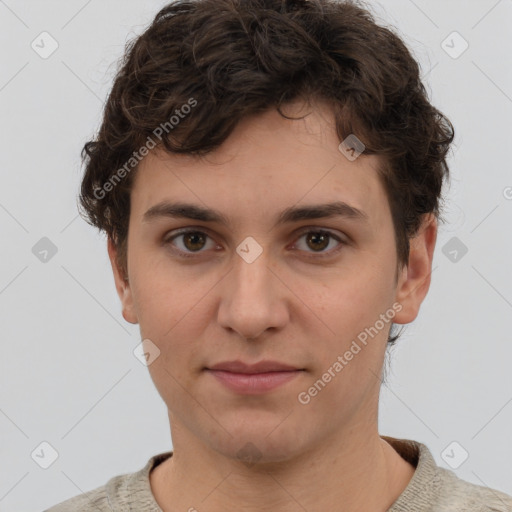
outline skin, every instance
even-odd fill
[[[392,320],[399,325],[414,321],[429,287],[437,229],[436,217],[427,214],[417,236],[411,240],[410,261],[398,274],[394,230],[388,200],[377,174],[378,156],[363,154],[353,162],[342,156],[328,105],[320,102],[307,105],[295,101],[287,106],[286,115],[307,116],[301,120],[286,120],[273,110],[243,120],[220,149],[203,158],[152,151],[141,163],[134,180],[129,223],[126,277],[116,264],[116,246],[109,240],[108,249],[125,320],[140,324],[141,339],[151,339],[161,353],[148,367],[154,384],[168,408],[174,455],[150,474],[152,492],[163,511],[193,510],[215,512],[228,510],[288,512],[302,510],[386,511],[404,490],[415,471],[379,434],[377,426],[380,383],[390,322],[305,406],[297,400],[299,392],[307,391],[350,346],[353,340],[396,303],[402,307]],[[235,358],[252,363],[268,358],[306,369],[294,379],[267,393],[252,396],[235,394],[202,368]],[[339,217],[300,221],[275,226],[277,215],[286,208],[341,200],[366,212],[368,222]],[[163,216],[143,219],[145,211],[164,200],[186,202],[218,210],[229,219],[232,225]],[[264,252],[249,264],[235,250],[248,235],[255,239]],[[325,229],[342,239],[323,243],[300,229]],[[179,227],[200,230],[208,236],[198,241],[182,236],[169,240]],[[246,465],[236,453],[250,441],[260,457]],[[179,251],[191,253],[193,258],[180,257]]]

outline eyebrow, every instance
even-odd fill
[[[336,201],[331,203],[302,206],[300,207],[295,206],[290,207],[281,212],[276,221],[276,225],[306,220],[339,217],[365,222],[369,222],[369,217],[367,213],[342,201]],[[216,210],[189,203],[163,201],[151,207],[144,213],[143,218],[144,222],[160,217],[181,218],[185,218],[207,222],[216,222],[228,226],[232,225],[229,219],[220,212]]]

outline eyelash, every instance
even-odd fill
[[[313,233],[316,234],[326,235],[340,243],[336,248],[334,248],[327,252],[312,253],[306,258],[315,258],[315,259],[332,256],[340,251],[347,242],[343,240],[338,236],[330,231],[318,228],[316,229],[310,227],[303,230],[298,233],[298,239],[305,235]],[[198,229],[193,229],[187,228],[180,231],[176,232],[171,236],[167,236],[164,240],[164,245],[172,245],[172,241],[173,241],[180,236],[186,235],[191,233],[204,235],[211,239],[210,235],[207,233]],[[187,258],[198,258],[203,250],[198,251],[195,253],[189,253],[185,252],[180,249],[173,248],[173,252],[176,252],[180,257]]]

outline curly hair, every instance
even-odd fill
[[[117,247],[119,268],[125,269],[130,208],[130,191],[137,165],[150,148],[157,146],[169,152],[202,156],[219,147],[228,137],[241,119],[274,108],[285,117],[280,107],[295,99],[321,99],[331,106],[339,141],[354,133],[365,146],[364,153],[382,156],[379,174],[389,202],[394,228],[399,267],[406,266],[409,256],[409,239],[417,234],[424,213],[432,213],[440,220],[442,184],[449,173],[446,157],[455,132],[450,121],[430,103],[420,76],[419,66],[401,39],[390,29],[378,25],[369,11],[354,1],[324,0],[178,0],[162,8],[145,32],[127,43],[105,106],[101,126],[95,138],[85,144],[82,153],[85,169],[79,197],[82,214],[89,223],[104,231]]]

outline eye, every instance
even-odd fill
[[[208,234],[202,231],[187,229],[189,230],[183,230],[165,238],[164,240],[164,244],[173,246],[173,249],[183,257],[193,257],[195,253],[200,253],[205,247],[208,248],[206,242],[209,238],[214,248],[215,244]],[[173,241],[181,239],[181,242],[174,244]]]
[[[298,246],[300,250],[311,253],[308,257],[312,256],[315,258],[317,253],[319,257],[330,256],[334,253],[337,253],[343,247],[344,242],[340,237],[329,231],[318,229],[314,230],[310,228],[306,231],[303,231],[300,235],[299,240],[304,238],[306,250],[300,243],[296,243],[293,247]],[[330,246],[333,241],[338,242],[334,249],[327,251],[325,249]],[[313,251],[307,251],[308,247]]]

